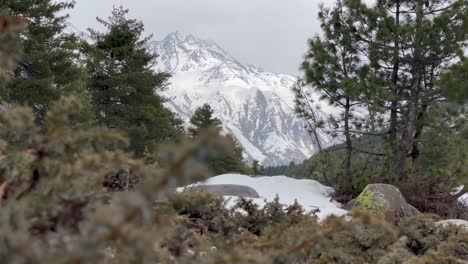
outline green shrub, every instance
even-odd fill
[[[214,133],[201,136],[198,140],[164,148],[158,155],[158,164],[145,162],[121,150],[127,141],[114,131],[102,128],[92,128],[82,125],[73,118],[83,108],[77,99],[64,98],[51,108],[44,125],[38,126],[31,111],[22,107],[0,114],[0,135],[2,139],[0,158],[0,193],[4,198],[1,205],[0,224],[0,257],[3,263],[382,263],[454,263],[467,260],[467,232],[458,228],[436,226],[431,217],[418,217],[400,222],[398,228],[382,220],[354,211],[349,219],[331,216],[320,224],[313,213],[306,214],[299,204],[284,206],[278,198],[262,207],[247,199],[239,199],[230,209],[222,197],[204,193],[178,193],[174,189],[211,176],[202,164],[204,159],[211,151],[224,146],[225,141]],[[104,185],[111,175],[119,175],[122,171],[128,173],[115,178],[120,182],[114,190]]]

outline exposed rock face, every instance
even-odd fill
[[[436,222],[436,224],[441,225],[454,225],[462,227],[467,230],[468,230],[468,221],[457,219],[451,219],[447,220],[443,220],[438,222]]]
[[[248,198],[260,198],[259,193],[258,195],[257,191],[250,187],[242,185],[234,185],[227,184],[223,185],[201,185],[195,186],[190,188],[189,191],[200,192],[206,192],[220,195],[225,196],[234,196]]]
[[[397,223],[400,219],[412,217],[421,213],[418,210],[409,204],[408,204],[398,188],[392,185],[384,184],[369,184],[356,199],[355,201],[347,205],[347,209],[352,209],[356,208],[377,216],[383,216],[388,222]]]

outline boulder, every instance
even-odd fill
[[[248,186],[240,185],[236,185],[225,184],[221,185],[199,185],[191,187],[188,191],[199,192],[204,192],[216,194],[224,196],[234,196],[248,198],[260,198],[260,197],[256,190]]]
[[[408,209],[409,209],[411,213],[410,214],[411,216],[415,216],[421,214],[419,210],[410,204],[408,204]]]
[[[356,201],[356,199],[353,199],[349,201],[343,208],[345,210],[349,211],[353,209],[355,205]]]
[[[466,230],[468,230],[468,221],[459,219],[447,219],[449,220],[444,220],[436,222],[437,225],[444,225],[442,226],[450,225],[454,225],[462,227]]]
[[[409,204],[408,204],[398,188],[392,185],[386,184],[371,184],[366,186],[366,187],[358,197],[350,204],[346,205],[351,209],[355,208],[366,212],[372,215],[384,217],[388,222],[397,223],[400,219],[412,217],[421,214],[418,210]]]

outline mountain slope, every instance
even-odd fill
[[[161,41],[153,42],[150,48],[159,55],[157,66],[157,70],[167,71],[172,73],[171,85],[162,94],[169,99],[168,106],[181,116],[187,123],[196,108],[206,103],[210,104],[218,118],[222,121],[224,131],[235,136],[244,149],[246,159],[251,160],[255,159],[266,165],[277,165],[286,164],[291,161],[300,162],[314,154],[315,149],[311,139],[304,127],[303,121],[295,117],[294,110],[294,96],[291,89],[295,82],[295,78],[289,75],[269,73],[253,66],[242,64],[212,41],[199,39],[191,35],[183,36],[177,32],[169,35]]]

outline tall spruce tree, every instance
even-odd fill
[[[85,49],[88,55],[87,66],[91,77],[87,87],[96,112],[97,119],[99,123],[111,128],[116,128],[126,132],[131,142],[131,149],[138,155],[142,155],[147,151],[152,151],[163,141],[177,139],[181,134],[180,123],[174,114],[163,105],[164,99],[156,93],[165,88],[170,75],[163,72],[156,73],[153,68],[156,56],[149,51],[147,47],[150,37],[143,37],[144,25],[140,22],[126,17],[128,10],[121,7],[113,10],[111,16],[106,20],[98,18],[98,22],[106,28],[106,32],[100,32],[90,29],[91,36],[94,42]]]
[[[5,86],[1,95],[4,102],[21,104],[31,106],[34,110],[38,121],[42,121],[51,102],[63,95],[80,95],[84,90],[84,71],[76,63],[79,55],[77,51],[79,42],[75,36],[65,31],[68,16],[63,13],[74,6],[73,2],[67,2],[47,0],[23,0],[19,1],[13,0],[1,0],[0,5],[0,10],[6,10],[11,16],[20,17],[26,20],[28,27],[21,33],[20,44],[22,51],[21,58],[16,68],[11,73],[12,80]]]

